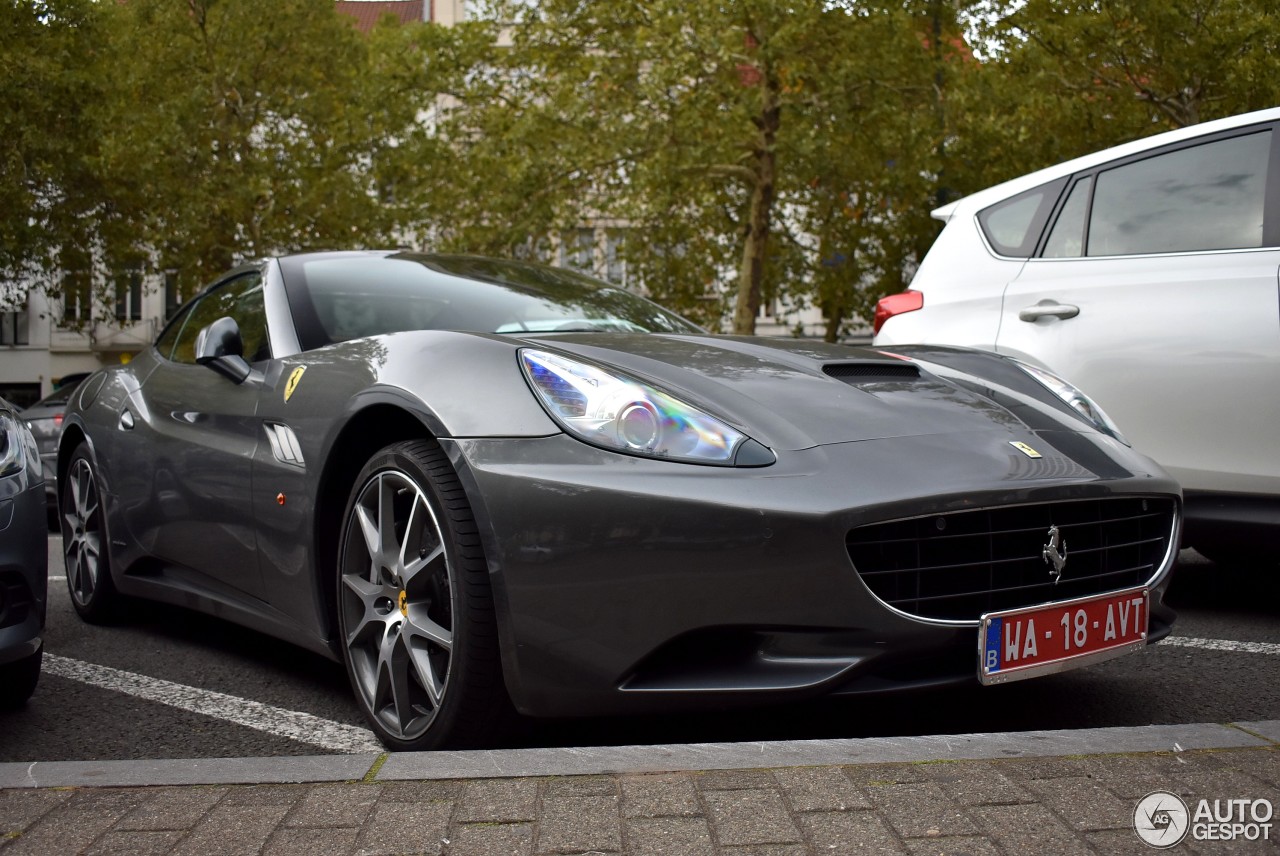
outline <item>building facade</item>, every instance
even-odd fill
[[[88,290],[62,285],[56,298],[38,283],[33,284],[24,300],[0,307],[0,395],[19,406],[27,406],[56,389],[64,379],[129,359],[153,341],[165,320],[181,302],[172,275],[145,276],[137,272],[122,274],[104,299]]]

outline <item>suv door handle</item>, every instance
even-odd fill
[[[1063,319],[1075,318],[1080,312],[1079,307],[1067,304],[1059,304],[1050,299],[1046,299],[1033,306],[1022,309],[1019,313],[1019,319],[1026,322],[1034,322],[1040,318],[1048,316]]]

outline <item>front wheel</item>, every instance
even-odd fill
[[[503,685],[488,571],[472,514],[458,479],[442,450],[435,441],[421,440],[392,444],[374,455],[359,474],[346,508],[338,562],[337,601],[343,658],[359,705],[382,742],[393,750],[417,750],[490,744],[510,704]]]

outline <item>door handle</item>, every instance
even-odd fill
[[[1067,319],[1075,317],[1079,314],[1080,310],[1078,306],[1066,304],[1059,304],[1049,298],[1041,301],[1033,306],[1022,309],[1019,313],[1019,319],[1026,322],[1034,322],[1042,317],[1055,317],[1061,319]]]
[[[133,415],[130,410],[126,408],[121,413],[118,424],[119,430],[130,430],[134,428],[135,422]]]

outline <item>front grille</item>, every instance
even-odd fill
[[[860,577],[878,598],[903,612],[924,618],[965,621],[976,620],[984,613],[1073,599],[1148,583],[1167,554],[1174,527],[1175,501],[1168,498],[1126,497],[1004,507],[942,514],[863,526],[847,534],[847,550]],[[1045,555],[1052,527],[1056,525],[1067,560],[1056,583]]]

